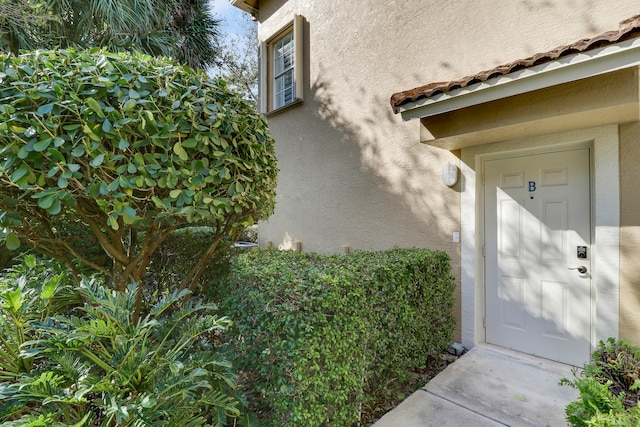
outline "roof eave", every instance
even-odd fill
[[[232,6],[236,7],[246,12],[250,13],[254,17],[258,15],[259,11],[257,4],[259,3],[255,2],[250,2],[254,5],[250,4],[247,0],[229,0]]]
[[[396,111],[400,113],[404,121],[420,118],[429,117],[513,96],[626,68],[640,65],[640,38],[636,38],[599,48],[559,58],[549,62],[497,77],[459,89],[410,102],[396,107]]]

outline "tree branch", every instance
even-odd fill
[[[106,224],[106,219],[102,224],[93,219],[91,212],[88,210],[88,206],[83,205],[79,199],[76,206],[76,210],[83,221],[88,224],[100,244],[108,255],[115,261],[123,265],[127,265],[129,263],[130,259],[126,257],[122,246],[121,235],[107,226],[106,232],[107,232],[112,240],[110,241],[105,236],[103,230],[103,224]]]

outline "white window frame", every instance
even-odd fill
[[[303,25],[303,16],[296,15],[293,20],[270,38],[261,44],[260,55],[260,112],[266,114],[275,113],[301,103],[303,99],[303,64],[304,56]],[[277,65],[278,59],[283,61]],[[290,37],[291,41],[286,40]]]

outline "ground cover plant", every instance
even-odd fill
[[[16,380],[21,374],[28,374],[33,368],[35,359],[20,352],[23,344],[35,336],[34,325],[45,320],[50,316],[56,313],[61,313],[82,303],[74,286],[73,280],[68,270],[58,262],[41,262],[32,254],[24,257],[23,261],[12,269],[3,272],[0,281],[0,382]]]
[[[240,95],[228,89],[223,80],[211,80],[203,73],[181,66],[166,59],[123,53],[115,54],[98,49],[87,51],[66,50],[31,52],[15,57],[0,55],[0,230],[4,230],[4,241],[10,250],[21,244],[63,262],[79,277],[78,262],[109,276],[115,288],[123,292],[129,283],[140,281],[155,250],[172,231],[186,225],[208,222],[217,232],[210,245],[177,288],[192,290],[213,256],[224,248],[224,238],[233,240],[243,228],[267,217],[273,211],[277,170],[273,141],[268,133],[265,121]],[[90,231],[111,263],[109,269],[87,256],[71,237],[69,224],[78,224]]]
[[[136,287],[132,285],[128,293],[111,291],[96,279],[83,281],[79,288],[67,274],[54,272],[50,261],[39,261],[32,257],[24,264],[39,273],[27,272],[7,275],[0,283],[0,423],[4,426],[150,426],[173,425],[196,426],[221,426],[240,421],[242,403],[236,389],[235,376],[230,365],[217,350],[220,334],[229,324],[228,319],[218,316],[214,306],[191,299],[189,290],[176,291],[163,298],[140,320],[134,321]]]
[[[579,373],[575,371],[573,380],[563,379],[561,384],[573,387],[580,392],[580,398],[566,407],[567,420],[575,427],[581,427],[594,426],[598,427],[621,426],[638,426],[640,422],[640,350],[624,341],[620,341],[610,338],[606,343],[600,342],[598,349],[593,353],[591,362],[585,365],[584,370]]]
[[[234,364],[242,373],[249,400],[264,425],[345,426],[358,425],[389,409],[385,403],[398,397],[389,395],[415,380],[414,373],[425,369],[429,357],[440,354],[451,342],[454,323],[453,314],[454,284],[447,255],[443,252],[418,249],[396,249],[382,252],[356,252],[347,256],[326,256],[288,251],[264,250],[246,253],[233,258],[229,286],[219,288],[227,293],[216,296],[222,303],[221,311],[234,315],[234,326],[229,333],[228,351],[235,357]]]

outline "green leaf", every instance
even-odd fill
[[[60,200],[56,197],[51,207],[47,209],[47,212],[51,215],[56,215],[60,213],[61,211],[61,205]]]
[[[18,169],[13,172],[11,176],[11,180],[14,182],[18,182],[21,178],[25,177],[30,171],[29,167],[27,165],[23,164],[18,168]]]
[[[55,105],[55,103],[51,103],[40,106],[37,110],[37,115],[41,116],[51,113],[52,110]]]
[[[90,162],[91,166],[95,168],[100,166],[103,162],[105,157],[105,154],[104,153],[100,153]]]
[[[117,219],[117,218],[112,215],[111,215],[109,216],[108,217],[108,221],[109,225],[112,229],[117,231],[119,229],[119,225]]]
[[[103,111],[98,101],[97,101],[93,98],[88,98],[87,97],[86,102],[90,109],[96,113],[100,118],[104,118],[105,116]]]
[[[155,196],[152,196],[152,200],[156,207],[161,209],[164,208],[164,205],[162,201],[159,197]]]
[[[228,168],[224,167],[219,171],[218,176],[223,179],[229,178],[230,176],[230,172]]]
[[[100,136],[97,135],[92,128],[91,129],[88,125],[84,125],[83,128],[83,132],[87,134],[90,138],[90,139],[94,141],[99,142],[101,141]]]
[[[80,157],[84,155],[85,154],[85,150],[84,145],[78,145],[72,150],[71,154],[75,157]]]
[[[57,163],[60,162],[60,163],[65,162],[65,157],[57,149],[53,148],[48,148],[47,152],[51,157],[53,161]]]
[[[125,206],[123,212],[123,221],[128,225],[134,224],[139,218],[136,214],[136,211],[130,206]]]
[[[134,99],[130,99],[124,104],[123,109],[124,111],[128,111],[132,109],[137,105],[137,101]]]
[[[138,218],[137,216],[130,216],[126,214],[123,214],[123,222],[127,225],[131,225],[135,223]]]
[[[29,268],[34,268],[36,265],[36,258],[34,254],[27,254],[26,256],[25,254],[24,261],[25,265]]]
[[[12,131],[16,133],[22,133],[26,131],[26,128],[20,126],[14,125],[13,125],[10,127],[11,131]]]
[[[85,426],[90,417],[93,415],[91,412],[89,412],[77,423],[69,427],[81,427]]]
[[[181,143],[180,142],[176,142],[173,147],[173,151],[177,154],[180,159],[184,161],[188,160],[188,156]]]
[[[50,208],[53,204],[55,200],[57,200],[55,193],[50,193],[43,196],[38,199],[38,206],[41,208],[46,210]]]
[[[49,178],[50,178],[56,175],[60,170],[59,166],[55,166],[48,171],[46,176]]]
[[[188,148],[195,148],[197,145],[197,140],[194,138],[189,138],[183,141],[182,142],[182,146]]]
[[[2,299],[5,305],[14,312],[19,311],[22,307],[24,303],[24,299],[21,291],[19,288],[12,291],[6,292],[6,297]]]
[[[130,206],[126,205],[123,209],[123,212],[131,217],[136,216],[136,210]]]
[[[213,204],[215,207],[224,206],[228,204],[228,199],[226,198],[221,197],[217,197],[213,199]]]
[[[47,138],[47,139],[40,141],[36,142],[33,147],[34,151],[39,152],[45,151],[49,146],[51,144],[52,140],[51,138]]]
[[[8,250],[15,250],[19,248],[20,246],[20,241],[18,237],[15,233],[11,232],[6,236],[5,240],[5,244]]]
[[[62,275],[60,274],[53,277],[46,281],[42,289],[40,297],[43,299],[50,299],[54,295],[58,285],[62,279]]]
[[[145,161],[143,155],[139,152],[137,152],[134,156],[135,161],[139,164],[137,165],[145,165]]]

